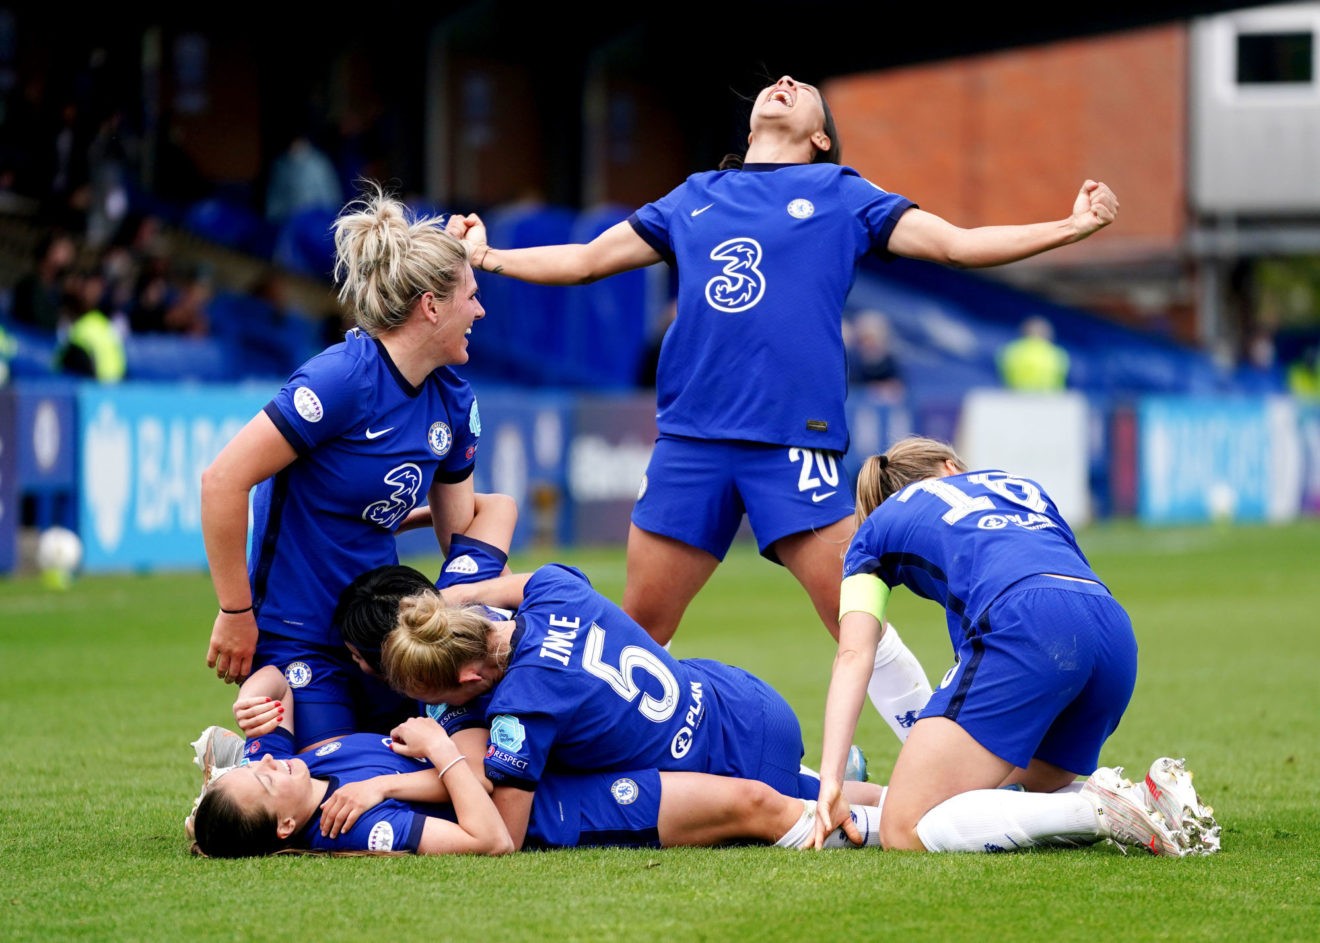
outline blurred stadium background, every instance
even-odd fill
[[[754,16],[682,4],[600,20],[565,5],[534,10],[503,2],[384,4],[351,18],[288,5],[272,20],[240,2],[225,15],[173,5],[79,11],[0,4],[0,452],[0,574],[29,567],[34,534],[60,524],[82,535],[86,571],[204,568],[197,495],[200,470],[302,360],[335,338],[345,324],[331,285],[330,221],[363,176],[389,184],[419,212],[482,211],[497,246],[585,240],[744,144],[746,97],[784,71],[822,86],[839,121],[846,163],[962,226],[1062,218],[1083,178],[1102,177],[1122,200],[1120,223],[1085,243],[976,276],[908,261],[868,263],[850,298],[849,327],[883,320],[902,383],[853,387],[851,472],[868,453],[911,431],[953,440],[974,465],[1002,465],[1044,481],[1074,524],[1128,517],[1150,525],[1284,521],[1320,513],[1320,147],[1319,4],[1146,3],[1021,17],[914,9],[859,16],[851,5],[759,4]],[[513,494],[523,510],[514,549],[619,543],[655,431],[647,356],[663,330],[672,286],[663,265],[582,288],[550,289],[483,277],[487,317],[474,333],[468,374],[479,394],[484,430],[476,487]],[[1004,389],[995,356],[1029,316],[1047,318],[1072,364],[1065,391],[1027,394]],[[124,374],[110,382],[80,377],[64,356],[73,319],[102,309],[124,339]],[[67,235],[74,253],[42,287],[34,277],[53,234]],[[318,187],[284,185],[289,167],[321,168]],[[53,314],[33,310],[37,289],[54,292]]]

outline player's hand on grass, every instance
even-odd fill
[[[374,784],[374,779],[344,784],[321,806],[321,832],[325,837],[333,839],[351,829],[362,813],[383,801],[385,797],[383,789]]]
[[[207,665],[215,670],[218,677],[227,683],[241,684],[250,673],[257,642],[258,630],[253,612],[249,610],[241,613],[231,614],[221,612],[217,614],[208,650]]]
[[[262,696],[250,696],[237,699],[233,706],[233,712],[238,725],[247,738],[259,737],[272,732],[279,726],[283,718],[283,705],[280,700]]]

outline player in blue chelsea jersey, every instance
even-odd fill
[[[491,272],[535,283],[575,285],[665,260],[677,270],[677,314],[663,341],[657,369],[658,438],[633,510],[622,607],[662,644],[670,641],[688,604],[724,558],[745,514],[765,558],[785,566],[804,587],[827,630],[837,639],[839,560],[853,531],[852,495],[839,461],[849,445],[844,406],[848,382],[841,316],[860,259],[870,251],[972,268],[1004,264],[1083,239],[1113,221],[1119,204],[1107,185],[1089,179],[1081,187],[1066,218],[1037,224],[960,228],[840,166],[839,136],[819,89],[785,75],[759,93],[752,107],[746,156],[728,158],[718,171],[698,173],[587,244],[501,249],[487,245],[485,226],[477,215],[467,215],[464,239],[473,244],[474,265]],[[894,636],[902,657],[877,660],[872,692],[877,708],[901,739],[907,731],[893,720],[919,708],[930,688],[919,666]]]
[[[456,738],[464,726],[477,726],[488,735],[484,769],[515,844],[521,844],[531,809],[546,773],[641,768],[705,773],[759,780],[782,794],[810,799],[817,794],[819,779],[801,767],[803,749],[800,725],[787,702],[765,682],[741,669],[706,659],[676,659],[575,569],[552,563],[533,572],[451,587],[443,595],[428,591],[400,601],[398,626],[385,640],[381,661],[391,685],[424,702],[448,704],[443,721]],[[874,784],[849,782],[850,799],[870,805],[880,801]],[[511,620],[492,620],[471,604],[477,599],[515,610]]]
[[[413,717],[389,734],[350,734],[331,740],[313,751],[295,755],[292,732],[295,697],[285,678],[274,666],[266,666],[243,683],[233,711],[248,740],[223,732],[240,743],[244,760],[229,768],[203,768],[205,787],[185,825],[197,852],[214,857],[244,857],[292,850],[345,853],[501,854],[513,850],[513,843],[481,779],[442,728],[431,718]],[[547,776],[530,815],[526,849],[599,845],[642,847],[758,842],[800,849],[814,838],[814,803],[778,794],[764,783],[696,773],[662,773],[653,769]],[[374,798],[347,816],[337,813],[342,795],[368,785]],[[871,845],[877,843],[878,820],[868,827]],[[830,846],[845,847],[848,839],[835,833]],[[222,728],[209,728],[202,740]]]
[[[877,647],[884,648],[884,612],[891,588],[901,585],[943,605],[956,662],[918,716],[890,777],[881,830],[885,848],[939,851],[1004,850],[1042,844],[1085,844],[1108,838],[1170,856],[1207,853],[1218,848],[1218,828],[1193,791],[1181,760],[1157,759],[1145,783],[1135,786],[1121,778],[1121,769],[1097,768],[1099,753],[1129,704],[1137,673],[1137,645],[1130,618],[1090,566],[1066,521],[1038,483],[997,470],[970,471],[948,444],[913,436],[868,459],[859,476],[856,505],[860,524],[846,556],[841,590],[840,637],[826,706],[818,826],[821,836],[849,817],[842,791],[843,768]]]
[[[398,561],[394,534],[420,504],[426,504],[441,548],[470,526],[476,509],[472,477],[481,428],[474,391],[452,368],[468,361],[468,334],[484,313],[465,247],[434,218],[411,218],[404,206],[378,189],[346,207],[334,223],[340,299],[353,311],[358,325],[343,340],[300,366],[267,406],[229,442],[202,476],[201,521],[210,571],[220,605],[206,660],[221,679],[234,684],[262,665],[278,665],[299,692],[297,742],[300,750],[345,733],[366,729],[386,730],[413,710],[401,697],[356,670],[330,620],[340,589],[365,569]],[[251,551],[248,555],[248,498],[253,489]]]

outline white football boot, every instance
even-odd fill
[[[1152,803],[1160,812],[1170,826],[1182,832],[1185,837],[1186,854],[1198,855],[1213,854],[1219,850],[1221,827],[1213,817],[1213,808],[1201,801],[1192,784],[1193,773],[1185,767],[1185,760],[1162,757],[1152,763],[1143,783]]]
[[[1153,854],[1180,857],[1189,853],[1182,833],[1170,827],[1159,810],[1154,806],[1144,785],[1136,785],[1122,776],[1122,768],[1099,767],[1087,780],[1080,794],[1089,798],[1095,806],[1098,817],[1102,836],[1122,846],[1130,845],[1142,847]]]

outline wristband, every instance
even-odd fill
[[[221,606],[219,611],[225,614],[241,614],[252,611],[254,607],[253,604],[249,604],[246,608],[234,609],[226,609]]]
[[[444,776],[453,766],[466,759],[465,755],[459,754],[455,759],[451,761],[439,771],[438,776],[442,780]]]

